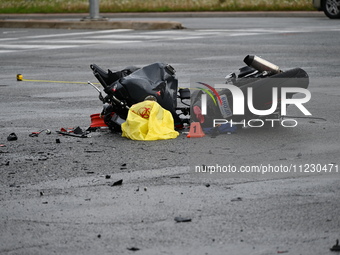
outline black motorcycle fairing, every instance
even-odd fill
[[[129,107],[148,98],[155,98],[158,103],[165,109],[171,112],[176,124],[182,122],[176,112],[177,102],[178,81],[176,77],[174,68],[167,64],[163,63],[154,63],[143,67],[134,69],[130,68],[114,73],[107,73],[106,77],[98,66],[92,65],[91,68],[96,70],[104,80],[106,84],[104,90],[108,95],[106,99],[108,102],[113,95],[114,96],[123,102]],[[113,105],[112,109],[118,113],[122,118],[126,119],[128,111],[128,109]],[[113,83],[107,83],[115,79],[116,79]],[[121,76],[117,80],[117,76]],[[127,69],[130,72],[126,72]]]
[[[100,76],[104,81],[106,85],[110,85],[119,79],[126,76],[139,69],[138,67],[132,66],[127,67],[120,71],[112,72],[109,68],[107,72],[105,71],[97,65],[95,64],[91,64],[90,67],[93,71],[95,73],[99,74]]]

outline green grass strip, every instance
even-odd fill
[[[311,0],[231,0],[174,0],[170,1],[158,0],[99,0],[101,13],[134,12],[155,12],[202,11],[309,11],[314,10]],[[0,0],[0,13],[85,13],[89,11],[89,0]]]

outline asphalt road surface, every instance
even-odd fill
[[[0,177],[0,254],[252,254],[334,254],[330,249],[340,237],[340,171],[339,167],[340,143],[339,85],[340,51],[340,22],[323,17],[304,18],[172,18],[181,22],[187,29],[162,31],[104,30],[0,29]],[[182,133],[177,139],[151,142],[129,140],[105,131],[92,133],[90,138],[82,138],[59,136],[55,131],[61,128],[90,127],[90,114],[99,113],[102,107],[96,91],[85,82],[97,82],[89,67],[94,62],[105,69],[118,70],[130,65],[141,66],[156,62],[170,63],[176,70],[180,86],[188,86],[195,78],[204,75],[224,81],[226,75],[244,66],[243,59],[248,54],[260,56],[278,65],[284,70],[300,66],[309,74],[311,99],[305,106],[314,116],[326,119],[296,118],[298,125],[292,129],[283,126],[239,129],[237,133],[215,137],[188,138]],[[195,168],[203,165],[237,169],[261,169],[262,173],[247,173],[239,175],[233,173],[195,174]],[[288,115],[305,116],[294,105],[288,108]],[[31,132],[50,129],[52,134],[41,133],[38,137],[30,137]],[[14,132],[19,140],[7,142],[7,137]],[[276,173],[264,173],[264,169],[277,169]],[[118,186],[111,185],[118,180],[123,180],[123,184]],[[16,81],[17,74],[22,74],[24,81]],[[184,222],[176,222],[180,216]],[[66,81],[61,83],[49,81]]]

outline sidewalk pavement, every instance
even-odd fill
[[[0,28],[43,28],[76,29],[133,29],[135,30],[180,29],[184,28],[180,22],[163,20],[159,20],[160,19],[191,17],[246,17],[322,17],[325,15],[321,12],[314,11],[306,12],[295,12],[290,12],[177,12],[155,13],[102,13],[102,18],[95,20],[88,18],[88,14],[84,13],[76,14],[0,14]],[[158,20],[127,20],[127,18],[136,19],[145,18]]]

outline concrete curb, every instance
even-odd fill
[[[183,29],[182,24],[178,22],[168,21],[105,21],[101,20],[95,21],[88,20],[80,21],[73,21],[51,20],[0,20],[0,28],[47,28],[70,29],[123,29],[146,30],[154,30],[161,29],[159,30],[179,29]]]

